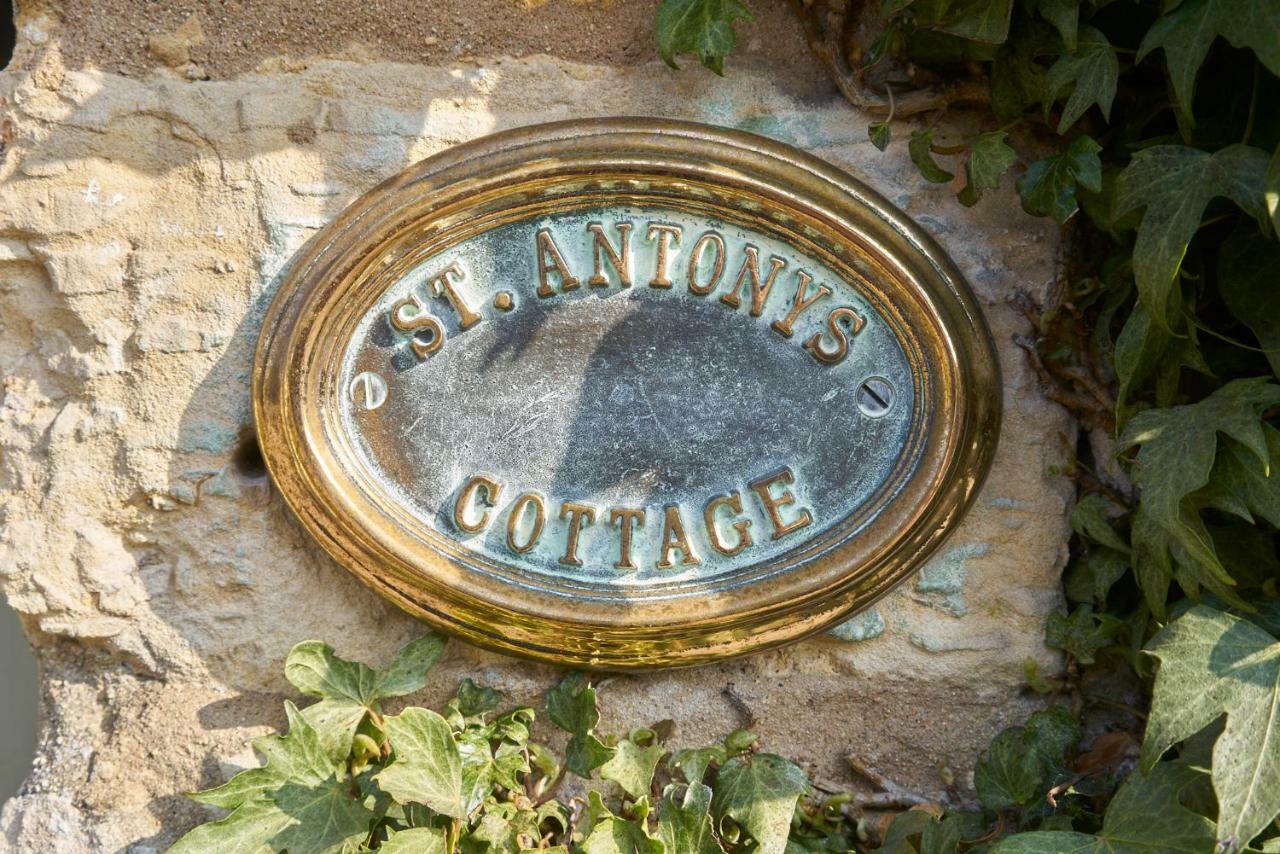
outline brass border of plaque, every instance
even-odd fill
[[[334,559],[404,610],[481,646],[558,663],[617,669],[693,664],[781,645],[824,629],[867,607],[917,570],[957,524],[989,468],[999,430],[1001,385],[997,361],[982,315],[956,267],[921,229],[866,186],[817,158],[759,136],[683,122],[630,118],[574,121],[517,129],[462,144],[414,166],[361,197],[299,251],[270,307],[256,353],[253,399],[257,431],[273,481],[304,527]],[[915,383],[916,409],[904,462],[887,476],[886,485],[848,519],[721,583],[725,596],[677,583],[628,588],[537,576],[426,535],[402,506],[367,482],[337,414],[345,344],[376,298],[421,260],[474,235],[532,214],[619,203],[657,203],[670,210],[707,213],[785,238],[836,271],[877,270],[865,288],[902,338]]]

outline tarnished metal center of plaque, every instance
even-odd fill
[[[471,142],[423,162],[362,197],[302,250],[272,305],[258,350],[254,408],[264,453],[275,482],[304,525],[338,561],[402,607],[476,643],[545,659],[611,668],[691,663],[776,645],[819,630],[866,606],[913,572],[957,522],[987,469],[998,430],[1000,380],[989,338],[972,297],[954,267],[919,229],[864,186],[817,159],[763,138],[691,124],[645,120],[599,120],[527,128]]]

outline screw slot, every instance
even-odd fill
[[[386,400],[388,392],[385,380],[375,372],[363,372],[356,375],[352,380],[350,386],[350,392],[353,402],[362,409],[369,411],[378,409]]]
[[[856,402],[861,413],[870,418],[878,418],[888,414],[892,407],[895,399],[895,393],[892,385],[885,379],[878,377],[870,377],[862,382],[856,391]]]

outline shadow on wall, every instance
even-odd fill
[[[30,770],[34,751],[38,702],[38,680],[35,659],[24,635],[16,613],[0,597],[0,686],[4,686],[0,693],[0,803],[15,793]]]

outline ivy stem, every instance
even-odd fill
[[[1242,144],[1247,144],[1252,134],[1255,125],[1256,111],[1260,79],[1259,69],[1260,65],[1255,56],[1253,64],[1252,86],[1245,128],[1242,137]]]

